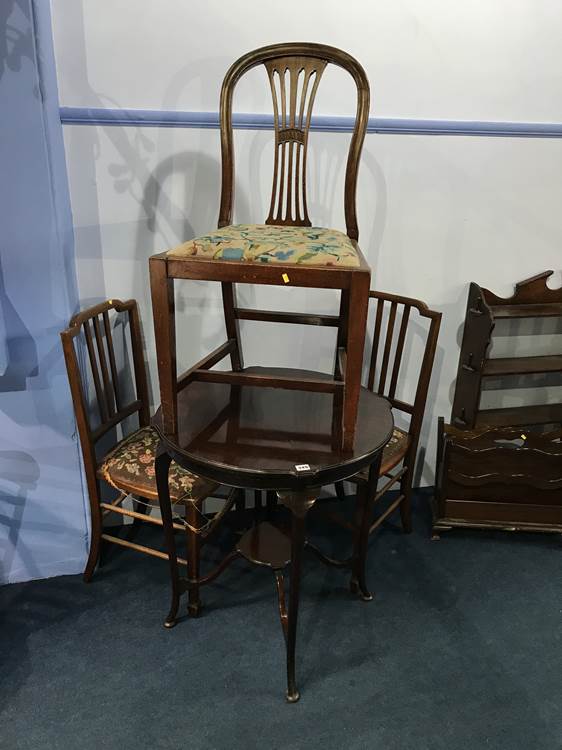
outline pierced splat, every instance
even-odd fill
[[[349,145],[344,184],[344,206],[346,233],[353,240],[357,241],[359,236],[355,200],[359,160],[368,122],[369,108],[369,84],[364,70],[354,58],[337,48],[319,44],[296,42],[266,46],[250,52],[238,59],[226,74],[221,91],[220,112],[222,179],[218,227],[224,227],[233,224],[234,182],[234,153],[232,112],[234,88],[241,77],[254,67],[265,65],[272,95],[275,118],[275,151],[273,187],[267,224],[310,226],[306,196],[306,169],[308,136],[313,105],[320,80],[327,65],[335,65],[348,73],[354,81],[357,95],[357,106],[353,131]]]
[[[318,86],[328,61],[316,58],[296,57],[282,57],[265,62],[273,99],[275,138],[275,152],[272,194],[267,224],[303,226],[312,226],[308,215],[306,195],[306,168],[308,137],[313,106]]]

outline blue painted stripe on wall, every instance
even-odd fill
[[[374,133],[424,135],[455,135],[505,137],[562,138],[562,123],[532,123],[407,119],[370,117],[367,132]],[[216,129],[220,126],[217,112],[199,112],[68,107],[60,107],[61,123],[76,125],[107,125],[124,126],[206,128]],[[353,117],[323,115],[312,118],[311,130],[327,132],[351,132],[354,121]],[[234,114],[233,121],[234,128],[256,130],[273,129],[273,119],[272,115],[252,113]]]

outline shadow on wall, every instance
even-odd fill
[[[28,491],[36,489],[40,474],[39,465],[31,455],[20,451],[0,451],[0,476],[2,483],[0,490],[0,524],[3,528],[0,545],[0,581],[8,580],[8,574],[11,570],[16,549],[25,560],[32,575],[37,575],[32,560],[18,541],[27,498]],[[3,271],[0,257],[0,328],[2,328],[0,339],[5,342],[0,373],[0,392],[26,391],[27,379],[38,375],[38,357],[36,344],[30,332],[19,315],[6,292]]]
[[[142,129],[114,126],[103,128],[103,134],[110,142],[119,158],[107,167],[116,193],[128,193],[144,209],[140,217],[135,248],[136,260],[147,260],[150,255],[173,246],[194,236],[188,216],[203,215],[213,211],[208,228],[216,227],[216,215],[206,193],[200,191],[195,195],[193,210],[175,204],[163,188],[163,184],[167,177],[184,170],[187,178],[193,183],[196,176],[204,184],[218,174],[216,162],[201,165],[201,155],[194,153],[177,154],[171,159],[165,159],[152,171],[148,162],[158,155],[165,138],[173,138],[173,129],[160,129],[156,143]],[[90,127],[87,151],[85,153],[83,134],[78,141],[76,159],[73,153],[72,130],[67,141],[69,169],[75,164],[80,171],[77,179],[82,187],[91,186],[82,199],[90,206],[88,226],[76,228],[77,244],[77,258],[88,259],[88,279],[81,279],[81,291],[87,298],[99,300],[116,294],[115,289],[105,289],[104,264],[105,258],[102,240],[103,223],[98,208],[96,162],[99,158],[101,147],[98,128]],[[62,60],[71,87],[91,107],[120,109],[121,104],[93,87],[89,78],[83,2],[70,3],[65,10],[70,27],[80,32],[72,48],[72,59]],[[199,85],[201,76],[193,74],[193,65],[187,65],[176,73],[162,94],[164,109],[176,110],[181,95],[190,84]],[[220,56],[204,60],[206,70],[225,71],[231,62]],[[133,279],[129,285],[133,290],[148,289],[148,263],[142,270],[142,279]],[[155,247],[154,236],[157,232],[163,234],[163,245]]]
[[[33,60],[34,50],[31,21],[28,3],[24,0],[2,0],[0,7],[0,80],[6,70],[17,72],[21,69],[23,59]],[[23,16],[26,22],[24,30],[15,26],[8,21],[15,11]],[[37,97],[39,92],[35,91]]]
[[[33,556],[29,554],[19,538],[28,492],[35,490],[40,476],[40,467],[36,460],[30,455],[21,451],[0,451],[0,476],[2,483],[0,490],[0,525],[4,530],[1,536],[0,557],[0,581],[6,581],[11,570],[16,551],[25,563],[27,570],[32,577],[41,575],[34,563]]]
[[[192,223],[205,228],[199,231],[212,231],[217,225],[217,215],[214,202],[209,200],[210,194],[218,196],[220,189],[220,165],[217,160],[197,151],[180,151],[164,159],[156,165],[145,181],[141,204],[142,214],[138,223],[136,249],[137,254],[135,268],[139,278],[135,280],[135,288],[149,288],[148,259],[153,253],[171,248],[194,237],[199,233]],[[208,351],[216,346],[215,332],[205,333],[203,322],[205,318],[213,315],[217,309],[220,286],[214,282],[190,281],[176,282],[176,312],[178,316],[178,363],[180,372],[182,363],[194,363],[201,355],[201,350]],[[151,309],[142,310],[146,337],[153,341]],[[176,197],[177,195],[192,196],[190,205],[180,205]],[[164,244],[160,247],[154,247],[157,234]],[[242,209],[247,211],[245,199],[241,194]],[[151,381],[148,392],[154,393]],[[147,241],[147,231],[152,241]],[[189,315],[189,324],[184,320]]]
[[[135,297],[140,305],[144,334],[149,343],[146,350],[154,350],[150,304],[148,258],[155,253],[176,245],[195,236],[194,224],[210,229],[216,226],[217,216],[214,203],[208,196],[217,194],[220,188],[220,168],[216,160],[195,151],[180,151],[159,161],[158,156],[163,149],[166,153],[166,139],[175,137],[172,130],[160,129],[156,138],[139,128],[111,126],[103,129],[93,128],[81,129],[74,142],[73,128],[68,131],[67,148],[70,174],[76,168],[76,181],[81,187],[80,201],[88,207],[87,225],[76,227],[76,238],[81,307],[107,297]],[[115,242],[104,236],[104,219],[98,208],[99,197],[96,171],[99,167],[100,150],[106,148],[106,139],[114,153],[112,160],[106,167],[115,195],[124,195],[139,206],[139,214],[129,223],[134,225],[131,235],[127,234],[125,251],[121,243],[117,256]],[[100,107],[120,107],[119,103],[104,94],[93,89],[88,78],[87,60],[79,55],[73,63],[73,88],[83,91],[88,103]],[[193,306],[206,308],[210,303],[203,294],[197,292],[188,298],[178,295],[178,312]],[[175,93],[165,95],[171,109],[181,89],[191,81],[186,69],[174,84]],[[108,273],[109,263],[115,260],[131,262],[125,279]],[[191,331],[186,346],[201,341],[196,331]],[[68,11],[81,17],[83,10],[78,3]],[[83,29],[84,20],[77,17],[74,28]],[[191,203],[181,199],[192,195]],[[149,381],[149,391],[154,391]]]
[[[0,392],[21,391],[26,390],[27,378],[38,376],[38,359],[37,348],[33,337],[15,308],[6,292],[1,256],[0,258],[0,341],[4,341],[4,352],[0,353]]]

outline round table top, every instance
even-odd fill
[[[361,387],[354,448],[345,452],[333,426],[342,423],[335,412],[333,394],[275,388],[194,381],[178,392],[178,436],[165,435],[161,425],[161,408],[157,411],[153,423],[169,453],[183,467],[206,478],[235,487],[282,490],[321,486],[352,476],[372,462],[391,437],[393,422],[390,403],[384,398]],[[292,370],[291,375],[322,376],[309,371]],[[251,372],[288,372],[269,368],[251,368]]]

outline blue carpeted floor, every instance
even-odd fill
[[[184,619],[171,631],[161,627],[169,602],[166,563],[130,552],[113,550],[90,586],[74,576],[0,588],[0,610],[4,616],[0,649],[0,746],[7,749],[81,750],[269,748],[423,750],[505,749],[556,750],[562,747],[562,543],[557,536],[454,531],[431,543],[426,495],[417,496],[415,532],[407,537],[392,523],[371,540],[369,581],[376,593],[375,601],[365,604],[348,594],[346,573],[324,567],[311,555],[306,555],[298,645],[299,704],[285,704],[284,652],[271,573],[237,561],[219,581],[204,590],[205,611],[197,621]],[[328,552],[345,552],[344,536],[320,538]]]

